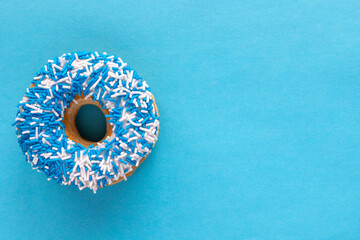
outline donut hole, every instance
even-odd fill
[[[79,133],[82,138],[88,141],[97,142],[101,141],[105,137],[107,126],[106,119],[104,114],[98,106],[89,104],[90,105],[83,105],[79,110],[77,114],[75,119],[76,127]]]

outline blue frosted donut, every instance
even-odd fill
[[[159,114],[152,94],[147,84],[125,63],[119,58],[113,55],[101,54],[94,52],[78,52],[65,54],[48,62],[36,75],[30,87],[26,89],[25,95],[18,105],[19,109],[14,123],[18,137],[18,141],[24,154],[34,169],[44,173],[48,178],[64,185],[76,185],[80,189],[89,188],[96,192],[97,188],[113,184],[127,178],[151,152],[158,138],[159,128]],[[75,116],[80,105],[89,104],[97,105],[104,112],[107,122],[107,133],[105,138],[98,142],[90,142],[82,139],[72,127]]]

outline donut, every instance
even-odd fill
[[[66,54],[48,61],[36,75],[27,89],[24,96],[18,105],[18,109],[14,124],[19,144],[27,162],[31,164],[32,168],[45,174],[48,180],[54,180],[61,185],[76,185],[79,189],[90,188],[95,194],[97,189],[114,184],[127,179],[148,156],[157,142],[159,131],[159,113],[154,97],[145,81],[131,68],[118,57],[107,53],[89,52],[75,52]],[[77,128],[75,120],[80,108],[86,105],[93,105],[98,107],[104,115],[106,120],[106,134],[102,139],[96,142],[83,138]]]

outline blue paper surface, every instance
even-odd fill
[[[257,1],[213,0],[183,1],[0,1],[0,81],[2,89],[0,96],[0,162],[0,239],[297,239],[360,239],[360,38],[360,1]],[[159,141],[151,155],[128,181],[98,191],[95,196],[90,190],[79,191],[74,187],[62,186],[46,181],[45,175],[32,170],[20,151],[12,124],[17,110],[16,105],[22,97],[32,78],[47,60],[67,52],[80,50],[99,51],[118,55],[139,73],[149,84],[156,98],[161,117]]]

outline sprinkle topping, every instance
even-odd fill
[[[120,59],[114,55],[101,54],[96,52],[77,52],[65,54],[48,62],[36,75],[30,88],[26,89],[25,95],[18,105],[19,109],[14,123],[18,137],[18,141],[24,154],[34,169],[45,173],[49,180],[53,180],[64,185],[76,185],[80,189],[89,188],[96,192],[99,187],[103,187],[121,179],[126,179],[126,173],[130,172],[140,164],[140,160],[148,155],[153,148],[157,140],[159,129],[159,116],[155,110],[153,98],[148,85],[138,76],[136,72]],[[65,134],[65,126],[62,121],[66,110],[72,101],[76,104],[75,95],[84,95],[86,99],[90,98],[94,101],[98,101],[101,106],[109,110],[108,121],[112,128],[112,134],[101,142],[86,148],[80,144],[73,141]]]

